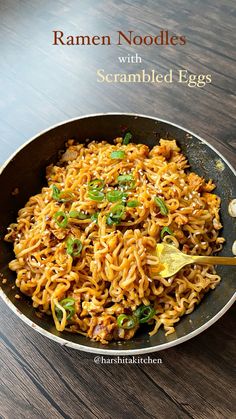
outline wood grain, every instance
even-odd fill
[[[236,38],[235,25],[236,9],[234,0],[197,0],[190,2],[186,0],[152,0],[92,1],[38,0],[34,2],[27,0],[1,0],[0,5],[1,64],[0,69],[0,164],[4,161],[16,148],[29,138],[51,125],[66,119],[90,113],[113,111],[141,113],[156,116],[181,125],[201,136],[213,144],[234,166],[236,162],[235,112],[236,108],[235,88],[236,84]],[[95,364],[92,355],[78,352],[58,345],[35,332],[23,323],[1,301],[0,312],[1,336],[1,382],[0,417],[5,419],[26,418],[148,418],[180,419],[189,418],[203,419],[236,417],[235,409],[233,363],[235,356],[235,342],[233,322],[236,308],[232,308],[217,323],[198,337],[175,348],[148,356],[152,358],[162,358],[163,364]],[[157,33],[163,28],[187,36],[187,44],[183,47],[103,47],[56,47],[52,45],[52,29],[61,29],[70,34],[114,34],[118,30],[134,30],[140,34]],[[136,72],[143,68],[149,70],[153,68],[161,72],[185,68],[192,72],[202,74],[212,74],[212,83],[203,88],[189,88],[180,84],[154,86],[150,84],[129,85],[101,84],[96,82],[96,71],[99,67],[108,72]],[[117,56],[138,52],[144,61],[140,64],[131,66],[119,64]]]

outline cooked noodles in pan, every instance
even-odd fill
[[[163,140],[150,150],[147,145],[131,143],[131,135],[128,131],[123,138],[116,138],[114,144],[93,141],[87,145],[68,140],[66,152],[62,155],[58,164],[47,167],[46,175],[48,186],[42,188],[40,193],[32,197],[19,212],[17,222],[9,226],[5,239],[14,243],[15,259],[10,262],[10,269],[16,272],[16,285],[21,292],[31,297],[33,306],[39,311],[52,316],[58,331],[78,332],[103,343],[113,340],[130,339],[143,324],[148,323],[150,327],[150,335],[156,334],[162,325],[167,335],[175,331],[174,326],[184,314],[191,313],[207,291],[216,287],[220,279],[212,266],[188,265],[166,280],[159,274],[163,268],[155,253],[156,242],[165,241],[190,254],[209,255],[220,250],[225,239],[218,236],[221,225],[219,216],[220,198],[212,192],[215,185],[189,170],[188,162],[174,140]]]

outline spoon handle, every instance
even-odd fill
[[[236,257],[228,257],[210,256],[194,256],[193,258],[195,262],[196,263],[203,264],[222,265],[232,265],[236,266]]]

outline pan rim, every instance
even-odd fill
[[[224,315],[233,304],[236,300],[236,292],[223,308],[211,319],[195,330],[186,335],[182,337],[166,343],[159,345],[151,346],[147,348],[133,349],[124,349],[116,350],[118,349],[97,348],[91,347],[77,343],[69,341],[61,337],[55,335],[39,326],[22,313],[10,300],[6,295],[0,287],[0,295],[3,300],[14,313],[29,326],[34,330],[38,332],[42,335],[58,343],[63,346],[82,351],[99,355],[111,355],[115,356],[124,355],[128,356],[131,355],[141,355],[149,353],[158,352],[178,345],[187,341],[200,334],[211,326]]]
[[[42,335],[47,337],[63,346],[70,347],[74,349],[99,355],[111,355],[115,356],[122,355],[141,355],[164,350],[175,346],[185,342],[200,334],[207,329],[223,316],[236,300],[236,292],[231,298],[217,314],[201,326],[186,335],[172,341],[163,344],[137,349],[119,349],[95,348],[69,341],[61,337],[55,335],[36,324],[20,311],[10,300],[0,287],[0,295],[3,300],[16,315],[20,318],[28,325]],[[38,133],[25,142],[19,147],[10,156],[0,168],[0,176],[8,165],[22,149],[42,135],[60,126],[73,122],[77,120],[110,115],[111,116],[122,116],[120,115],[150,119],[173,126],[197,138],[210,148],[220,157],[236,177],[236,171],[232,165],[228,161],[217,149],[202,138],[191,131],[186,129],[182,126],[168,121],[164,119],[153,116],[142,114],[122,112],[105,112],[103,113],[87,114],[85,115],[69,119],[53,125],[46,129]]]
[[[207,141],[192,131],[188,130],[182,126],[178,124],[176,124],[164,119],[144,114],[140,114],[124,112],[106,112],[100,113],[88,114],[81,116],[68,119],[53,125],[46,129],[41,131],[27,140],[13,152],[1,166],[0,169],[0,176],[5,168],[18,153],[29,144],[42,135],[60,126],[73,122],[77,120],[95,117],[111,115],[110,116],[118,115],[117,116],[121,115],[136,117],[146,118],[154,120],[168,124],[180,129],[185,132],[197,138],[204,143],[214,151],[218,154],[227,165],[236,177],[236,170],[226,158],[212,145]]]

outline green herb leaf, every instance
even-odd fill
[[[65,212],[61,211],[59,211],[55,213],[53,217],[58,226],[62,228],[66,228],[68,223],[68,218]]]
[[[138,322],[136,317],[124,314],[120,314],[117,319],[117,323],[120,328],[126,329],[130,329],[134,328],[137,324]]]
[[[163,215],[167,215],[169,211],[163,199],[159,197],[155,197],[154,199],[155,203],[159,206],[161,214]]]
[[[171,229],[167,226],[166,226],[164,227],[163,227],[160,234],[161,238],[163,238],[165,234],[172,235],[173,235],[173,233]]]
[[[70,236],[67,240],[66,245],[67,249],[67,253],[73,257],[75,257],[79,256],[82,250],[82,246],[83,248],[81,241],[78,239],[74,239],[71,237]]]
[[[132,138],[132,134],[129,132],[127,132],[124,137],[123,140],[123,145],[128,145],[129,143]]]
[[[125,151],[119,150],[117,151],[115,151],[111,152],[110,157],[112,159],[123,159],[125,156]]]

